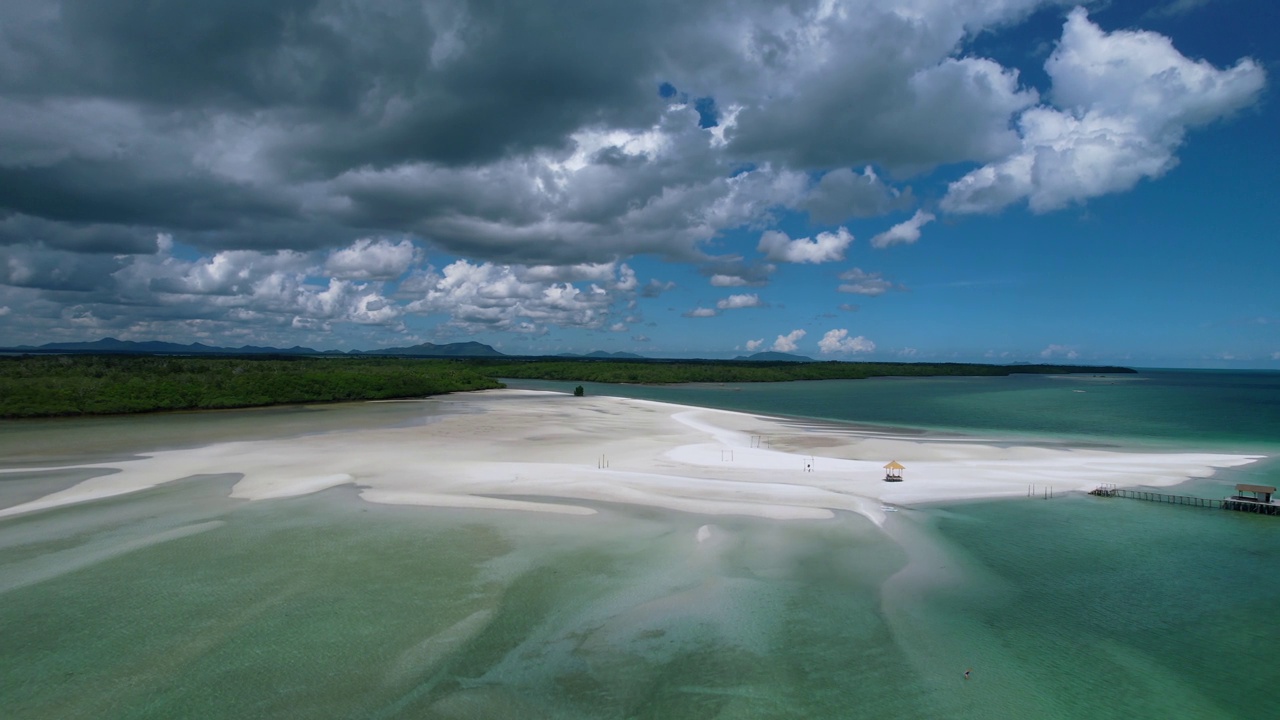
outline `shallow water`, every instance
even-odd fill
[[[1050,376],[883,378],[807,382],[698,384],[664,386],[583,384],[589,394],[632,397],[742,411],[824,419],[832,421],[1022,440],[1169,448],[1280,453],[1280,373],[1148,370],[1137,373],[1111,376],[1073,375]],[[508,386],[569,392],[577,383],[507,380]]]
[[[956,617],[978,629],[981,649],[973,659],[975,679],[1000,687],[1000,699],[992,699],[992,717],[1091,718],[1274,718],[1270,698],[1280,677],[1280,634],[1273,622],[1280,603],[1279,518],[1186,507],[1076,496],[1059,500],[971,504],[929,513],[942,539],[995,579],[984,584],[999,591],[978,594],[938,591],[925,600],[923,617],[944,630]]]
[[[719,518],[704,543],[695,539],[706,518],[603,506],[599,515],[567,523],[513,513],[483,513],[368,506],[347,489],[291,500],[239,504],[225,499],[228,478],[195,479],[122,498],[40,513],[0,524],[0,556],[14,587],[2,587],[0,690],[11,718],[311,717],[813,717],[838,715],[849,707],[875,708],[881,716],[909,716],[930,705],[929,697],[886,692],[886,685],[910,683],[913,673],[880,614],[879,585],[904,563],[904,555],[866,520],[850,516],[819,524]]]
[[[1280,518],[1077,496],[952,505],[894,512],[883,531],[856,515],[806,523],[695,515],[611,505],[586,518],[370,505],[348,487],[295,499],[248,502],[228,498],[235,476],[200,476],[124,496],[0,520],[0,693],[7,718],[503,718],[921,718],[1271,718],[1270,691],[1280,679],[1280,635],[1271,621],[1280,601]],[[1269,453],[1277,396],[1253,375],[1234,385],[1220,377],[1161,385],[1139,405],[1113,398],[1074,414],[1055,408],[1083,397],[1053,379],[949,379],[874,387],[866,422],[896,418],[927,433],[966,430],[942,406],[970,404],[979,435]],[[289,437],[332,429],[428,422],[449,404],[437,401],[0,425],[6,467],[93,460],[244,437]],[[738,409],[836,420],[852,398],[809,383],[745,389],[639,389],[657,399],[725,406],[696,397],[735,396]],[[0,475],[0,502],[75,482],[74,471]],[[1218,413],[1200,421],[1165,419],[1168,408],[1209,403],[1206,387],[1227,383]],[[1276,464],[1268,461],[1230,476],[1274,481]],[[1030,410],[1047,392],[1056,415],[1037,424]],[[1214,495],[1224,477],[1190,484],[1199,494]],[[1089,432],[1093,422],[1132,429],[1112,434]]]

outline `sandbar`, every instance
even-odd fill
[[[1055,494],[1090,490],[1101,484],[1167,486],[1259,460],[1263,456],[1189,452],[1134,452],[905,435],[634,399],[509,389],[451,395],[419,401],[438,418],[432,423],[407,427],[337,430],[284,439],[226,442],[156,452],[129,460],[51,468],[0,468],[0,473],[100,469],[107,473],[0,511],[0,518],[123,494],[198,475],[240,474],[231,497],[254,501],[293,497],[352,483],[368,502],[583,515],[600,503],[622,503],[710,515],[731,514],[785,520],[821,519],[849,511],[883,524],[887,508],[964,500],[1025,496],[1051,489]],[[903,482],[885,483],[883,466],[893,459],[905,466]]]

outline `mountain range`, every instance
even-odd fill
[[[92,342],[62,342],[33,346],[27,345],[0,349],[6,352],[53,353],[149,354],[198,355],[287,355],[441,357],[507,357],[507,355],[486,344],[472,341],[445,344],[423,343],[411,346],[349,351],[331,350],[323,351],[301,346],[282,348],[247,345],[233,348],[206,345],[201,343],[184,344],[156,341],[142,342],[106,338]],[[565,353],[556,357],[606,359],[646,359],[634,353],[596,351],[586,354]]]
[[[246,345],[232,348],[207,345],[200,343],[182,344],[158,341],[134,341],[106,338],[92,342],[60,342],[34,346],[26,345],[0,349],[0,351],[14,353],[79,353],[126,354],[217,355],[285,355],[352,356],[443,357],[509,357],[503,353],[486,344],[472,341],[445,344],[423,343],[411,346],[349,351],[331,350],[323,351],[301,346],[286,348]],[[813,358],[781,352],[760,352],[752,355],[735,357],[736,361],[801,362],[814,362]],[[644,360],[649,358],[634,353],[595,351],[587,354],[562,353],[554,357],[585,359],[627,359]]]
[[[105,353],[128,354],[234,355],[354,355],[444,357],[501,357],[505,355],[488,345],[476,342],[464,342],[439,345],[430,342],[412,346],[364,351],[355,350],[348,352],[336,350],[322,351],[300,346],[281,348],[246,345],[236,348],[211,346],[200,343],[182,344],[157,341],[140,342],[105,338],[94,342],[74,342],[50,343],[39,346],[21,346],[4,349],[11,352]]]
[[[563,353],[558,354],[554,357],[569,358],[606,359],[645,359],[644,356],[632,353],[624,352],[615,352],[595,351],[587,354]]]

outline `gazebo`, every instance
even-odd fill
[[[884,478],[884,482],[899,482],[903,481],[902,471],[906,468],[895,460],[885,465],[886,474]]]

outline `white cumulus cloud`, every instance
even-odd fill
[[[839,278],[843,283],[837,288],[840,292],[870,296],[876,296],[881,295],[893,288],[893,284],[883,278],[881,273],[869,273],[857,268],[852,269],[840,274]]]
[[[627,265],[609,266],[608,273],[597,265],[550,268],[501,265],[458,260],[437,273],[434,269],[412,275],[400,284],[399,295],[417,298],[404,307],[407,312],[418,314],[447,314],[452,327],[466,331],[500,330],[541,336],[550,327],[576,327],[601,330],[613,324],[615,305],[635,297],[629,289],[637,285]]]
[[[748,285],[749,281],[741,277],[723,274],[713,274],[709,280],[710,284],[715,287],[739,287]]]
[[[1068,359],[1076,359],[1080,356],[1078,352],[1074,347],[1058,344],[1051,344],[1040,352],[1040,356],[1047,359],[1056,357],[1060,357]]]
[[[796,351],[798,347],[797,342],[807,334],[805,330],[801,329],[796,329],[785,335],[779,335],[774,342],[772,346],[772,351],[790,353]]]
[[[818,264],[827,262],[843,260],[847,249],[854,239],[853,235],[844,227],[840,227],[836,232],[821,232],[814,239],[806,238],[791,239],[787,234],[780,231],[768,231],[762,234],[757,249],[766,255],[767,260],[775,262],[804,263]]]
[[[363,238],[355,241],[351,246],[332,252],[325,264],[325,270],[334,277],[355,280],[390,280],[398,278],[408,271],[419,260],[419,253],[410,240],[403,239],[395,244],[385,238]]]
[[[1059,45],[1044,66],[1052,82],[1053,107],[1038,106],[1023,112],[1017,123],[1022,146],[1004,159],[984,166],[951,183],[940,207],[951,213],[993,212],[1025,198],[1033,212],[1049,211],[1101,195],[1128,190],[1144,178],[1158,178],[1178,163],[1174,154],[1189,128],[1209,123],[1255,102],[1266,81],[1261,65],[1247,58],[1224,70],[1203,61],[1194,61],[1181,54],[1168,38],[1152,32],[1130,31],[1103,32],[1080,7],[1070,12]]]
[[[717,302],[717,308],[722,310],[731,309],[762,307],[762,304],[757,294],[736,294],[728,297]]]
[[[827,332],[818,343],[820,350],[823,354],[832,354],[841,353],[845,354],[868,353],[875,350],[875,343],[863,336],[849,337],[848,329],[834,329]]]
[[[883,248],[897,244],[912,244],[918,241],[921,235],[921,228],[936,219],[933,214],[922,210],[917,210],[911,218],[895,225],[888,230],[873,237],[869,244],[876,248]]]

